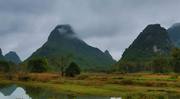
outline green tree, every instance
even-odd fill
[[[48,63],[46,59],[44,58],[40,58],[36,59],[33,59],[29,61],[28,62],[28,69],[30,72],[34,72],[38,73],[45,72],[47,71],[47,67]]]
[[[65,72],[66,76],[71,77],[73,77],[80,74],[80,69],[78,65],[75,63],[73,62],[66,68]]]
[[[176,48],[172,50],[172,64],[174,68],[174,72],[179,73],[180,73],[180,49],[178,48]]]

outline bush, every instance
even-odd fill
[[[173,80],[177,80],[179,76],[177,74],[173,74],[175,75],[172,75],[169,79]]]
[[[27,73],[21,72],[19,74],[18,72],[17,80],[22,81],[29,81],[30,79],[29,75]]]
[[[29,76],[25,75],[27,76],[21,76],[17,79],[20,81],[26,81],[30,80]]]
[[[80,69],[78,65],[76,63],[72,62],[66,69],[65,71],[65,75],[69,77],[75,77],[75,76],[80,74]]]
[[[47,70],[47,66],[48,64],[46,59],[40,59],[42,58],[38,59],[34,59],[29,61],[28,64],[28,69],[30,72],[39,73],[46,72]]]
[[[172,63],[174,68],[174,72],[179,73],[180,73],[180,49],[178,48],[176,48],[172,50]]]
[[[153,59],[152,64],[152,69],[154,73],[166,73],[166,72],[170,71],[170,66],[169,68],[170,63],[169,63],[168,59],[161,56],[159,57],[155,57],[157,58]]]
[[[131,85],[135,84],[135,82],[129,79],[124,79],[126,80],[121,80],[121,84],[126,85]]]
[[[10,70],[10,64],[8,62],[4,61],[0,61],[0,71],[3,72],[9,72]]]
[[[82,75],[80,75],[76,78],[79,80],[84,80],[88,78],[89,78],[89,76],[84,74]]]
[[[142,71],[146,70],[143,68],[145,67],[144,64],[143,64],[139,62],[125,61],[120,61],[118,64],[118,70],[123,73],[133,73]]]

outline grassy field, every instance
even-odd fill
[[[171,94],[174,95],[180,95],[180,80],[179,75],[175,74],[154,74],[144,73],[128,74],[112,73],[114,74],[96,73],[84,73],[74,78],[70,78],[60,77],[58,74],[54,73],[43,73],[41,74],[27,74],[28,78],[26,81],[18,80],[18,76],[17,75],[13,77],[13,80],[8,80],[2,75],[0,76],[1,80],[0,85],[11,84],[16,84],[22,86],[35,87],[44,88],[53,91],[57,93],[62,93],[80,95],[88,95],[107,96],[117,96],[138,95],[149,95],[154,96]]]

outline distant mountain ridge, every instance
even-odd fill
[[[1,48],[0,49],[0,61],[6,61],[11,62],[17,64],[21,63],[22,62],[20,58],[16,53],[17,52],[11,51],[4,56],[3,56]]]
[[[17,52],[11,51],[4,56],[7,61],[12,62],[16,64],[17,64],[21,63],[21,59],[20,58],[16,53]]]
[[[43,57],[47,59],[49,63],[52,66],[56,67],[54,63],[54,61],[59,61],[61,57],[71,55],[72,61],[76,62],[83,70],[107,70],[112,67],[109,67],[116,62],[115,61],[109,53],[109,52],[106,51],[105,53],[98,49],[89,45],[82,40],[78,38],[70,25],[59,25],[55,27],[55,28],[50,34],[46,43],[40,48],[31,55],[27,60],[39,57]]]
[[[177,24],[173,24],[168,30],[168,32],[169,36],[175,45],[176,47],[180,47],[180,23],[175,23]]]

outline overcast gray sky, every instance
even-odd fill
[[[16,51],[23,60],[31,55],[37,48],[41,47],[43,43],[45,43],[48,37],[51,30],[58,24],[71,24],[77,34],[85,41],[92,46],[100,48],[103,51],[108,49],[114,58],[118,60],[123,52],[125,48],[127,48],[142,30],[149,24],[160,23],[163,27],[167,28],[175,23],[180,22],[180,11],[179,13],[180,5],[180,0],[0,0],[0,47],[5,55],[8,51]]]

